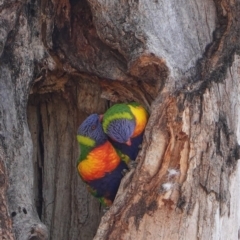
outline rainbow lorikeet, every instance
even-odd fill
[[[123,172],[128,170],[127,163],[122,160],[112,145],[108,140],[107,136],[104,132],[100,120],[100,116],[96,114],[92,114],[86,118],[84,122],[79,126],[77,136],[77,140],[80,146],[80,156],[77,163],[77,168],[80,175],[82,179],[87,185],[90,192],[105,206],[110,206],[114,200],[116,194],[123,176]]]
[[[119,154],[131,160],[135,160],[137,156],[139,150],[139,146],[141,145],[143,138],[144,130],[146,126],[148,120],[149,114],[143,106],[135,102],[126,104],[126,103],[115,104],[107,110],[103,116],[102,124],[104,131],[108,136],[113,146],[115,147]]]

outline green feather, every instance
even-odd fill
[[[134,115],[132,113],[130,109],[127,105],[128,104],[123,103],[121,104],[116,104],[109,108],[105,113],[103,117],[103,123],[102,123],[104,131],[106,132],[109,124],[111,123],[111,121],[119,119],[127,119],[131,120],[134,119]]]
[[[124,161],[127,165],[131,162],[129,161],[133,161],[129,158],[129,156],[123,153],[119,150],[115,148],[115,149],[117,153],[123,162]]]
[[[127,105],[132,105],[130,106],[136,107],[140,106],[140,104],[136,102],[130,102],[132,103],[128,103]]]
[[[95,141],[90,138],[80,135],[77,135],[77,140],[79,144],[80,148],[80,154],[79,158],[77,162],[77,167],[79,163],[85,159],[86,159],[86,158],[90,151],[94,148],[96,143],[95,142]]]

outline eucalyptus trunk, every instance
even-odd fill
[[[240,0],[165,1],[101,0],[49,0],[13,1],[1,0],[0,5],[0,196],[1,218],[0,233],[3,239],[67,239],[71,240],[106,239],[175,239],[237,239],[240,225],[240,166],[238,162],[240,151],[240,23]],[[88,193],[76,170],[76,162],[79,155],[79,149],[76,139],[77,128],[90,113],[102,113],[115,102],[124,102],[137,101],[144,105],[150,113],[141,150],[136,160],[138,165],[124,177],[113,205],[105,214],[95,198]]]

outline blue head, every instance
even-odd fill
[[[95,141],[94,146],[96,146],[101,145],[107,141],[107,137],[103,130],[100,120],[100,118],[98,114],[91,114],[91,115],[87,117],[79,127],[78,130],[77,135],[80,136],[79,141],[84,144],[88,145],[91,140]],[[80,137],[82,136],[83,138]]]
[[[133,134],[135,127],[135,122],[134,120],[124,119],[116,119],[111,122],[107,128],[107,135],[112,139],[120,143],[124,143],[128,145],[131,145],[131,141],[130,139]]]

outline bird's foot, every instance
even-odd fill
[[[128,169],[123,169],[121,173],[124,177],[129,171]]]
[[[103,210],[104,215],[110,208],[111,207],[104,207]]]
[[[128,164],[129,169],[132,170],[130,169],[135,169],[137,166],[137,162],[132,160],[128,163]]]
[[[132,169],[135,169],[137,165],[137,162],[132,160],[129,160],[131,161],[127,164],[128,168],[129,169],[123,169],[121,173],[122,173],[123,177],[124,176]]]

